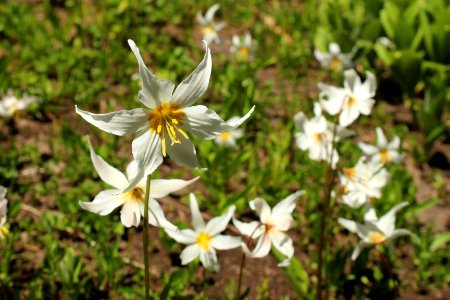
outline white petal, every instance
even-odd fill
[[[205,14],[205,19],[208,21],[212,21],[214,17],[215,14],[220,7],[220,4],[215,4],[209,8]]]
[[[266,201],[260,198],[256,198],[256,199],[250,202],[249,205],[256,213],[259,216],[262,223],[266,223],[270,220],[271,214],[271,209],[269,205],[268,205]]]
[[[133,226],[138,227],[140,222],[141,214],[141,212],[138,203],[135,201],[127,201],[123,206],[121,212],[121,220],[123,225],[127,227],[129,227]]]
[[[378,151],[378,148],[372,145],[366,143],[360,142],[358,144],[359,147],[366,156],[371,156],[375,155]]]
[[[221,232],[225,230],[228,224],[233,216],[235,210],[235,206],[233,204],[227,211],[224,215],[211,219],[206,225],[205,230],[208,233],[212,236],[216,235]]]
[[[116,208],[122,205],[126,200],[120,190],[114,189],[102,191],[96,196],[92,202],[79,202],[80,206],[84,209],[97,214],[102,215],[106,215],[112,212]]]
[[[199,247],[196,244],[188,246],[181,252],[180,257],[183,265],[185,265],[189,263],[194,260],[194,259],[200,255],[200,251]]]
[[[198,204],[195,196],[194,193],[190,193],[190,203],[191,215],[193,226],[196,231],[202,231],[205,227],[205,223],[202,216],[198,206]]]
[[[196,181],[200,177],[197,177],[191,180],[169,179],[159,179],[151,180],[150,195],[151,198],[160,198],[165,197],[172,193],[183,189],[192,183]]]
[[[400,146],[400,138],[398,136],[394,136],[392,141],[388,144],[388,148],[392,150],[398,150],[398,149]]]
[[[392,208],[384,215],[380,218],[377,224],[377,225],[380,229],[386,236],[390,236],[394,231],[395,228],[396,214],[399,210],[410,204],[407,202],[401,202]]]
[[[369,228],[366,226],[362,224],[355,222],[354,221],[342,218],[338,218],[338,223],[342,226],[346,228],[348,230],[354,233],[357,233],[360,238],[366,238],[369,232]]]
[[[172,238],[179,243],[186,244],[191,244],[196,243],[196,237],[197,235],[193,230],[189,229],[184,229],[179,231],[167,229],[164,231]]]
[[[175,85],[171,82],[166,80],[160,80],[148,70],[141,56],[138,48],[134,42],[129,39],[128,43],[134,54],[135,55],[139,65],[139,72],[141,77],[142,83],[142,89],[139,93],[139,99],[146,107],[153,108],[159,106],[161,103],[168,102],[171,98]]]
[[[205,268],[209,270],[217,272],[220,270],[220,266],[217,259],[216,253],[214,249],[210,249],[209,251],[200,251],[200,260]]]
[[[351,258],[352,260],[356,260],[359,255],[363,249],[364,249],[372,245],[372,244],[367,242],[361,241],[356,245],[356,246],[352,254]]]
[[[283,233],[278,231],[279,232],[273,232],[270,237],[273,244],[275,248],[288,258],[280,264],[283,266],[287,266],[289,261],[293,257],[294,253],[293,241],[292,240],[289,236]]]
[[[263,257],[269,254],[271,247],[271,240],[268,234],[263,234],[265,235],[260,236],[258,240],[257,244],[252,252],[252,257]]]
[[[361,80],[359,76],[355,70],[353,69],[349,69],[344,72],[345,79],[344,83],[344,87],[348,89],[353,92],[355,88],[356,87],[361,85]]]
[[[7,193],[7,189],[3,186],[0,185],[0,200],[5,199],[5,197]]]
[[[162,209],[157,201],[151,198],[149,200],[149,223],[154,226],[166,229],[175,230],[178,228],[167,220]]]
[[[233,218],[233,224],[238,230],[241,234],[249,237],[256,238],[261,235],[262,231],[263,232],[262,228],[261,223],[257,221],[253,221],[249,223],[245,223]],[[256,229],[260,228],[259,229],[259,230]]]
[[[297,198],[305,194],[305,192],[303,191],[298,191],[288,196],[277,204],[274,207],[272,211],[272,218],[276,219],[279,214],[281,215],[286,213],[290,214],[294,211],[296,203]]]
[[[341,114],[339,116],[339,125],[345,127],[346,127],[353,123],[359,116],[359,112],[355,106],[349,107],[351,106],[345,105],[342,110]]]
[[[379,127],[376,128],[377,144],[378,148],[386,148],[387,146],[387,141],[382,129]]]
[[[221,250],[227,250],[235,248],[240,246],[242,241],[239,237],[223,235],[217,235],[213,237],[213,238],[211,246],[216,249]]]
[[[335,43],[330,43],[329,46],[329,53],[332,54],[336,55],[341,53],[341,50],[339,45]]]
[[[104,161],[102,157],[98,156],[93,149],[89,137],[87,136],[90,152],[91,159],[96,170],[100,178],[106,183],[116,188],[121,189],[128,184],[128,181],[124,174]]]
[[[121,136],[127,134],[136,132],[140,130],[147,125],[147,111],[141,108],[130,110],[124,110],[103,114],[95,114],[85,111],[79,109],[75,105],[76,113],[78,114],[85,120],[100,129],[109,133]]]
[[[131,180],[136,177],[137,173],[138,175],[139,169],[138,171],[139,166],[138,162],[136,160],[132,160],[128,165],[126,169],[127,178],[130,180]]]
[[[211,73],[212,65],[210,50],[205,42],[206,51],[205,55],[202,61],[194,71],[184,80],[177,87],[174,93],[170,102],[179,104],[183,108],[187,107],[193,104],[198,98],[202,96],[207,89]]]
[[[171,159],[176,163],[181,166],[192,168],[198,168],[198,161],[196,156],[196,152],[195,148],[193,144],[190,140],[183,137],[184,136],[179,136],[180,143],[175,143],[171,146],[170,141],[167,137],[166,142],[167,152]]]
[[[365,222],[367,223],[369,222],[374,223],[378,221],[378,218],[376,212],[374,208],[370,202],[367,202],[365,206],[366,211],[364,217]]]
[[[415,237],[417,236],[410,231],[406,229],[395,229],[391,235],[389,237],[388,235],[388,240],[391,240],[401,236],[409,235],[410,236]]]
[[[146,129],[145,131],[133,140],[132,145],[132,149],[133,157],[137,160],[139,164],[138,169],[144,168],[144,176],[150,174],[162,163],[162,159],[161,140],[159,136],[156,132],[152,132],[150,129]]]

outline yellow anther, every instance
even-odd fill
[[[369,238],[372,243],[375,244],[379,244],[383,243],[386,239],[386,238],[383,234],[379,232],[371,231],[369,234]]]
[[[209,234],[205,232],[201,232],[201,233],[197,235],[196,240],[198,247],[206,251],[208,251],[210,247],[210,243],[212,242],[212,238]]]

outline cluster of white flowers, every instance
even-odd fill
[[[17,97],[10,93],[9,94],[5,96],[1,101],[0,99],[0,117],[5,118],[10,118],[12,117],[19,111],[25,110],[28,106],[39,101],[39,98],[31,96],[26,96],[26,95],[21,98],[17,98]]]
[[[8,228],[6,227],[7,215],[7,209],[8,201],[6,198],[7,189],[5,187],[1,186],[0,187],[0,239],[4,239],[5,237],[9,232]]]

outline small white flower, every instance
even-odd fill
[[[354,69],[344,71],[345,78],[344,87],[340,88],[320,83],[319,84],[321,104],[323,109],[331,115],[339,114],[339,124],[345,128],[354,122],[358,118],[360,114],[367,115],[371,113],[375,100],[372,98],[375,96],[376,82],[375,76],[370,72],[366,72],[367,79],[362,83],[360,78]]]
[[[166,233],[177,242],[188,245],[181,253],[180,257],[184,266],[199,256],[201,262],[206,269],[218,272],[221,269],[217,259],[216,250],[226,250],[239,247],[241,243],[241,238],[218,234],[225,230],[234,213],[235,207],[231,206],[225,214],[221,216],[213,218],[206,225],[201,215],[195,195],[191,192],[190,197],[190,205],[194,230],[188,229],[177,231],[166,229]]]
[[[379,219],[378,218],[373,207],[369,205],[368,206],[365,216],[365,223],[363,224],[350,220],[342,218],[337,219],[339,223],[348,230],[358,235],[362,239],[355,248],[352,254],[351,259],[355,261],[363,249],[372,245],[378,245],[386,243],[397,237],[407,235],[415,236],[409,230],[403,229],[395,229],[396,212],[409,204],[407,202],[403,202],[395,206]]]
[[[256,49],[256,42],[252,40],[251,34],[247,32],[243,37],[240,37],[236,35],[233,35],[232,40],[232,45],[230,49],[231,52],[235,55],[237,59],[246,61],[251,60],[254,58],[254,53]]]
[[[197,14],[197,18],[202,28],[201,30],[203,38],[208,44],[211,42],[220,43],[221,41],[218,33],[226,24],[222,22],[217,24],[214,20],[214,16],[217,11],[220,7],[220,4],[215,4],[207,10],[204,17],[199,11]]]
[[[389,178],[389,174],[382,164],[371,162],[366,162],[364,158],[361,158],[353,168],[343,168],[343,174],[340,174],[340,182],[344,189],[344,193],[342,196],[343,203],[353,208],[358,208],[365,203],[380,197],[382,189],[387,183]]]
[[[233,223],[242,234],[253,239],[258,239],[257,243],[253,251],[250,251],[245,243],[242,243],[243,250],[249,257],[265,257],[270,251],[272,243],[277,250],[287,257],[285,260],[278,265],[281,266],[288,266],[294,253],[293,241],[285,232],[290,229],[293,223],[293,219],[292,214],[295,208],[297,198],[305,193],[302,191],[298,191],[281,200],[272,210],[265,200],[258,198],[249,203],[252,210],[254,210],[261,220],[248,223],[244,223],[234,218]]]
[[[400,140],[398,136],[394,136],[393,140],[389,144],[381,128],[377,127],[376,129],[377,141],[377,145],[375,146],[365,143],[360,142],[358,144],[364,155],[370,158],[370,160],[376,163],[388,164],[394,162],[396,163],[402,161],[403,155],[399,154]]]
[[[134,160],[128,165],[126,170],[127,176],[107,163],[99,156],[94,151],[88,137],[92,162],[100,178],[106,183],[115,188],[102,191],[98,194],[92,202],[79,202],[80,206],[84,209],[103,216],[109,214],[116,208],[123,205],[121,212],[121,222],[125,227],[138,226],[141,218],[144,214],[144,202],[146,186],[146,177],[126,193],[124,189],[128,187],[131,179],[135,177],[138,171],[138,163]],[[157,179],[151,180],[150,186],[149,205],[149,224],[156,226],[176,230],[177,227],[172,224],[165,218],[163,210],[155,199],[165,197],[171,193],[181,190],[198,179],[198,177],[189,181],[179,180],[171,180]]]
[[[0,187],[0,240],[5,238],[5,237],[9,232],[9,231],[6,226],[7,216],[7,207],[8,201],[6,198],[7,189],[5,187],[1,186]]]
[[[218,116],[216,112],[202,105],[192,106],[205,92],[209,82],[212,65],[210,51],[206,44],[206,52],[202,61],[196,69],[183,81],[176,88],[172,82],[165,80],[160,80],[147,69],[137,47],[132,40],[127,40],[137,60],[142,81],[142,88],[139,92],[138,99],[147,107],[102,114],[94,114],[76,108],[76,112],[88,122],[104,131],[121,136],[130,133],[139,132],[132,144],[132,150],[133,156],[140,164],[139,172],[131,182],[130,187],[140,181],[144,176],[153,172],[162,162],[162,157],[168,154],[177,164],[192,168],[199,167],[195,148],[186,131],[202,139],[207,140],[213,139],[221,133],[235,129],[247,119],[253,111],[254,107],[242,118],[234,122],[225,122]]]
[[[336,71],[341,71],[346,69],[352,67],[353,63],[352,61],[353,53],[346,54],[342,53],[339,45],[335,43],[329,43],[329,53],[324,53],[317,49],[314,50],[314,54],[316,58],[320,63],[322,67]]]
[[[242,129],[232,129],[232,130],[224,132],[217,136],[214,140],[217,144],[226,146],[232,148],[237,148],[236,142],[236,138],[237,139],[241,138],[244,134],[244,130]],[[240,119],[240,117],[235,116],[226,121],[227,123],[231,123],[232,124]]]
[[[376,43],[380,44],[391,50],[395,50],[396,48],[396,46],[394,42],[392,42],[389,38],[382,36],[384,37],[381,37],[377,38]]]
[[[23,110],[31,104],[39,101],[40,100],[36,97],[29,96],[25,96],[19,99],[13,95],[10,94],[6,96],[0,101],[0,117],[6,118],[10,118],[11,117],[18,111]]]
[[[308,119],[301,111],[294,116],[294,120],[296,127],[301,131],[295,134],[296,143],[299,148],[304,151],[308,150],[309,158],[318,161],[329,161],[331,154],[333,135],[333,129],[334,125],[326,120],[316,105],[315,108],[315,117]],[[350,135],[351,131],[345,129],[340,126],[336,127],[336,134],[334,141],[336,142]],[[332,166],[334,169],[339,159],[339,155],[336,149],[333,149]]]

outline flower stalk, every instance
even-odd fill
[[[148,256],[149,240],[148,234],[149,220],[149,199],[150,191],[151,175],[150,173],[147,177],[146,190],[145,194],[144,207],[144,220],[143,229],[144,227],[143,234],[143,245],[144,257],[145,273],[144,277],[145,283],[145,294],[144,298],[145,300],[149,300],[149,260]]]

